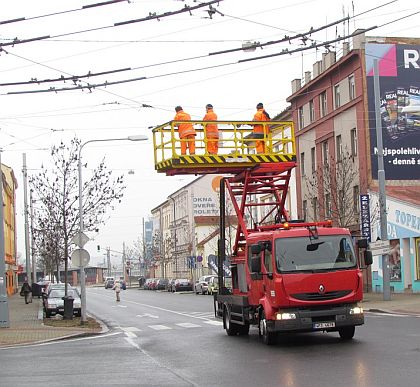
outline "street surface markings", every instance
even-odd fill
[[[139,345],[133,341],[133,338],[129,337],[125,337],[125,339],[129,344],[137,349],[140,349]]]
[[[146,313],[142,314],[136,315],[136,317],[147,317],[156,319],[160,317],[159,316],[150,314],[149,313]]]
[[[415,315],[403,314],[393,313],[375,312],[364,312],[370,315],[368,316],[375,317],[419,317]]]
[[[121,329],[125,332],[135,332],[142,331],[139,328],[135,327],[121,327]]]
[[[223,324],[223,322],[219,321],[215,321],[209,320],[211,321],[204,321],[205,324],[213,325],[222,326]]]
[[[186,328],[190,328],[201,327],[201,325],[190,323],[186,322],[188,323],[179,323],[175,324],[175,325]]]
[[[173,328],[163,325],[150,325],[149,328],[151,328],[155,330],[168,330],[173,329]]]
[[[112,306],[114,308],[118,307],[123,308],[127,308],[127,306],[125,305],[116,305]]]
[[[133,332],[125,332],[125,335],[128,337],[133,338],[137,338],[137,335]]]

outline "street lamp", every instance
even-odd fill
[[[81,145],[79,149],[78,160],[78,168],[79,190],[79,244],[81,248],[82,242],[82,237],[84,228],[83,217],[82,184],[82,172],[81,153],[84,146],[90,143],[95,142],[122,141],[139,141],[148,140],[147,136],[143,135],[135,135],[122,138],[96,139],[86,141]],[[84,324],[86,321],[86,298],[85,275],[85,269],[82,260],[80,260],[81,267],[80,268],[81,297],[81,324]]]

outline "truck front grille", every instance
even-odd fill
[[[343,297],[351,293],[351,290],[341,290],[337,291],[334,291],[322,293],[306,293],[292,294],[291,296],[295,298],[296,299],[306,301],[312,301],[331,300]]]

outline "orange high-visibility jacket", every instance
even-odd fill
[[[254,116],[253,120],[256,121],[270,121],[270,120],[264,113],[264,109],[262,108],[263,109],[258,109]],[[264,126],[262,125],[254,125],[253,133],[264,133]],[[267,135],[268,133],[268,127],[266,124],[265,129]]]
[[[206,132],[207,138],[219,138],[218,125],[216,124],[208,124],[204,127],[206,128]],[[208,109],[208,110],[203,119],[203,121],[217,121],[217,117],[216,113],[214,113],[213,109]]]
[[[192,135],[196,136],[196,131],[191,123],[186,123],[184,124],[178,124],[178,128],[179,136],[181,139],[186,137],[187,136]],[[190,121],[191,119],[190,115],[182,110],[181,110],[174,116],[174,121]]]

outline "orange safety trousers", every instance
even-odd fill
[[[184,136],[181,140],[181,155],[186,155],[187,148],[189,149],[189,153],[190,155],[194,155],[195,153],[195,135],[186,135],[188,136]]]

